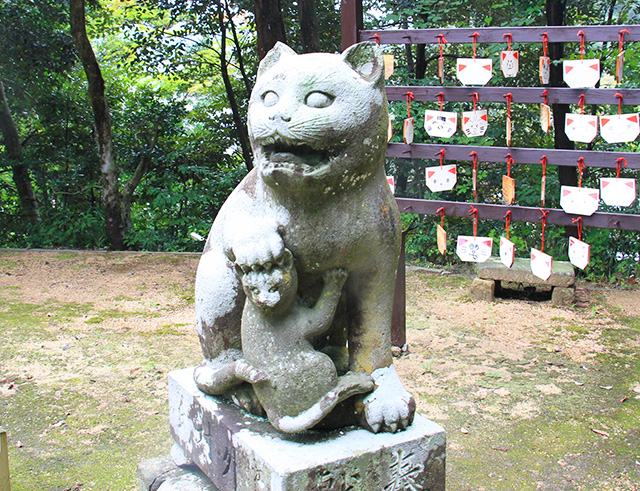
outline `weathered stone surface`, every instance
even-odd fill
[[[137,474],[139,491],[219,491],[204,474],[196,466],[178,467],[169,456],[168,458],[159,458],[142,461],[138,466],[138,470]]]
[[[221,491],[258,491],[350,490],[357,491],[384,490],[389,491],[412,490],[444,490],[445,470],[445,432],[440,426],[418,415],[409,429],[397,433],[373,434],[363,429],[347,428],[330,432],[307,432],[296,436],[279,434],[266,420],[243,412],[233,405],[198,391],[192,377],[192,368],[172,372],[169,376],[170,425],[175,441],[183,448],[185,455],[202,470]]]
[[[481,301],[491,302],[494,300],[495,288],[495,281],[475,278],[472,283],[470,289],[470,294],[473,299]]]
[[[575,300],[575,289],[571,288],[555,287],[552,292],[552,301],[553,305],[560,306],[568,306],[573,304]]]
[[[553,266],[553,271],[548,280],[544,281],[532,274],[530,267],[530,260],[526,258],[516,258],[512,268],[507,268],[501,263],[499,258],[491,258],[483,263],[478,263],[476,266],[477,275],[480,279],[520,283],[535,285],[540,284],[566,288],[575,285],[575,274],[573,266],[569,262],[563,261],[554,261]]]

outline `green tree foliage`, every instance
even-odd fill
[[[146,169],[132,197],[130,223],[125,239],[128,248],[155,250],[199,250],[203,245],[189,238],[192,231],[205,235],[220,206],[251,165],[238,137],[246,122],[247,103],[258,64],[253,0],[95,0],[88,2],[89,35],[105,79],[121,187],[131,181],[141,161]],[[70,37],[68,0],[0,0],[0,75],[23,145],[23,161],[28,168],[39,210],[40,222],[33,226],[23,219],[5,147],[0,140],[0,246],[105,248],[106,244],[104,216],[100,201],[100,178],[91,110],[87,97],[86,80]],[[544,0],[409,1],[367,0],[364,5],[366,27],[409,28],[527,25],[545,25]],[[640,249],[638,234],[586,229],[586,238],[592,245],[591,276],[625,277],[638,267],[635,253]],[[389,84],[438,85],[436,46],[390,46],[385,48],[396,55],[397,67]],[[640,19],[636,0],[566,0],[568,24],[637,23]],[[417,227],[408,241],[408,253],[414,259],[438,264],[458,262],[451,251],[442,258],[435,247],[434,218],[407,214],[404,221]],[[323,51],[338,51],[340,44],[339,1],[307,0],[315,16],[310,20],[318,29],[317,43]],[[551,147],[554,141],[539,130],[535,106],[514,105],[514,146]],[[438,162],[389,160],[388,172],[405,181],[398,189],[398,195],[433,199],[424,183],[424,167]],[[537,86],[537,61],[541,46],[521,45],[521,68],[517,79],[502,79],[497,69],[491,84]],[[515,164],[513,172],[518,184],[518,203],[537,207],[541,167]],[[504,141],[504,104],[479,103],[489,110],[490,128],[485,138],[471,140],[459,134],[451,142],[501,146]],[[288,44],[301,53],[310,39],[302,33],[298,1],[280,0]],[[500,179],[507,165],[480,163],[480,202],[499,202]],[[511,231],[520,253],[539,243],[540,224],[513,223]],[[452,192],[437,195],[438,199],[471,201],[470,164],[460,163],[458,184]],[[640,46],[630,43],[626,53],[626,85],[633,86],[639,78]],[[547,248],[557,259],[566,258],[566,241],[562,227],[548,227]],[[600,58],[610,74],[617,48],[614,44],[589,43],[589,54]],[[454,85],[453,58],[470,54],[470,44],[445,47],[448,83]],[[556,169],[550,166],[547,188],[548,206],[558,207],[559,185]],[[421,126],[423,111],[437,104],[415,103],[416,142],[430,141]],[[449,237],[471,232],[471,220],[447,218]],[[405,103],[391,103],[396,133],[393,141],[400,141],[401,122],[406,113]],[[493,221],[481,221],[480,233],[499,237],[503,224]],[[479,53],[496,59],[503,45],[479,45]],[[597,178],[610,172],[589,168],[585,184],[597,185]],[[447,109],[458,111],[470,109],[471,103],[447,103]],[[597,140],[592,149],[622,149]],[[600,113],[616,110],[605,106],[592,108]],[[577,45],[567,45],[567,54],[576,53]],[[638,151],[637,143],[623,149]]]

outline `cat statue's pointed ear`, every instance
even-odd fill
[[[259,77],[267,71],[274,65],[284,57],[295,56],[298,54],[295,51],[285,44],[278,41],[271,50],[270,49],[262,60],[261,60],[258,68],[257,77]]]
[[[376,83],[383,79],[384,72],[383,51],[381,47],[374,43],[368,41],[352,45],[342,53],[343,60],[355,71],[366,80],[372,83]]]

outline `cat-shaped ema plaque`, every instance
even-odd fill
[[[394,176],[386,176],[386,179],[389,186],[392,194],[395,194],[395,180]]]
[[[599,204],[599,189],[569,186],[562,186],[560,203],[561,207],[566,213],[579,215],[590,216],[597,211]]]
[[[594,140],[597,135],[597,131],[598,117],[594,115],[581,114],[577,113],[569,113],[565,115],[565,132],[568,139],[575,142],[590,143]]]
[[[549,255],[535,248],[531,248],[530,263],[530,269],[535,276],[545,281],[551,276],[553,268],[553,258]]]
[[[426,131],[429,136],[434,137],[448,138],[455,134],[457,126],[457,113],[444,111],[432,110],[425,110],[425,117],[424,126]]]
[[[636,180],[631,178],[601,178],[600,185],[601,196],[604,203],[610,206],[616,206],[627,207],[632,205],[636,198]]]
[[[603,139],[608,143],[625,143],[634,141],[640,133],[640,122],[638,113],[632,113],[628,114],[624,114],[606,115],[600,116],[600,132]]]
[[[491,257],[493,241],[494,240],[490,237],[458,236],[457,240],[456,253],[459,258],[463,261],[480,263],[484,262]]]
[[[458,58],[456,64],[456,73],[457,77],[463,85],[472,85],[483,86],[487,84],[492,76],[492,59],[488,58]]]
[[[403,142],[406,144],[412,144],[414,140],[414,117],[404,119],[403,132]]]
[[[590,258],[590,245],[574,237],[569,237],[569,243],[568,254],[571,264],[572,264],[582,270],[586,268],[589,262]]]
[[[457,169],[455,164],[449,165],[441,165],[429,167],[426,167],[425,171],[426,183],[430,191],[435,192],[449,191],[454,187],[457,181]]]
[[[507,268],[511,268],[513,266],[515,259],[515,244],[505,237],[500,237],[500,260]]]
[[[473,111],[466,111],[462,113],[462,119],[461,124],[463,132],[467,137],[477,137],[482,136],[486,133],[488,126],[488,116],[486,110],[475,110]]]
[[[519,52],[512,50],[505,50],[501,52],[500,61],[500,67],[504,77],[509,78],[516,77],[519,69]]]
[[[539,59],[539,78],[541,85],[545,85],[549,84],[550,78],[551,61],[550,57],[546,56],[541,56]]]
[[[566,84],[572,88],[594,88],[600,79],[600,60],[596,59],[582,59],[580,60],[563,60],[563,78]]]

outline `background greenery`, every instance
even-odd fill
[[[222,31],[212,20],[222,5],[216,0],[96,0],[88,3],[88,30],[104,76],[113,125],[115,154],[121,182],[130,180],[141,158],[149,158],[150,166],[135,191],[131,208],[131,224],[124,237],[128,248],[146,250],[199,250],[203,245],[189,237],[192,232],[205,235],[220,206],[251,165],[244,161],[220,65]],[[101,197],[100,170],[93,131],[93,117],[87,95],[87,81],[71,40],[67,0],[0,0],[0,77],[23,144],[22,162],[27,166],[37,200],[40,220],[32,224],[22,216],[5,146],[0,146],[0,247],[108,247]],[[423,0],[419,1],[365,1],[366,27],[405,27],[545,25],[545,1]],[[227,25],[225,55],[239,114],[246,122],[246,104],[257,67],[255,2],[225,2]],[[592,246],[592,261],[587,275],[620,280],[638,273],[639,234],[587,228],[586,239]],[[637,23],[640,19],[640,8],[634,0],[566,1],[568,24]],[[410,259],[445,265],[457,261],[452,251],[441,257],[435,246],[435,218],[406,215],[403,220],[415,228],[406,245]],[[426,47],[426,76],[415,77],[416,48],[386,47],[396,55],[396,71],[388,84],[436,85],[436,47]],[[551,147],[554,141],[539,130],[537,106],[514,105],[514,146]],[[316,0],[314,6],[318,48],[336,52],[340,44],[338,1]],[[407,178],[398,195],[432,198],[423,181],[424,166],[434,162],[389,160],[388,173]],[[537,59],[542,48],[537,45],[515,46],[522,54],[519,77],[506,80],[497,72],[491,84],[537,86]],[[518,204],[538,206],[540,167],[516,164],[512,172],[518,183]],[[279,2],[287,43],[300,52],[304,49],[297,1],[283,0]],[[497,202],[504,165],[481,163],[479,177],[481,202]],[[490,111],[490,126],[486,136],[473,143],[502,145],[504,138],[504,104],[479,103]],[[514,223],[511,232],[521,254],[539,243],[539,224]],[[438,194],[439,198],[471,202],[470,164],[460,163],[458,184],[452,192]],[[639,78],[640,48],[633,42],[626,50],[625,86],[632,86]],[[566,236],[562,227],[548,227],[547,250],[558,259],[566,259]],[[601,57],[605,72],[612,73],[618,46],[590,42],[588,56]],[[555,167],[549,166],[547,206],[558,207],[559,185]],[[472,230],[469,219],[446,219],[449,238]],[[392,141],[400,141],[405,104],[390,103],[396,133]],[[413,107],[417,122],[416,143],[429,141],[420,124],[423,110],[436,105],[416,103]],[[638,144],[609,145],[598,139],[591,149],[638,151]],[[500,237],[504,224],[486,221],[480,224],[480,233]],[[479,54],[496,58],[503,45],[479,45]],[[584,184],[597,186],[599,176],[612,172],[589,169]],[[469,55],[470,46],[446,46],[447,55]],[[453,60],[447,59],[447,83],[454,85]],[[448,103],[447,110],[468,110],[471,104]],[[598,113],[615,112],[615,107],[592,107]],[[451,143],[472,143],[464,136],[456,135]],[[567,55],[574,55],[578,45],[568,45]],[[626,212],[640,212],[637,204]]]

